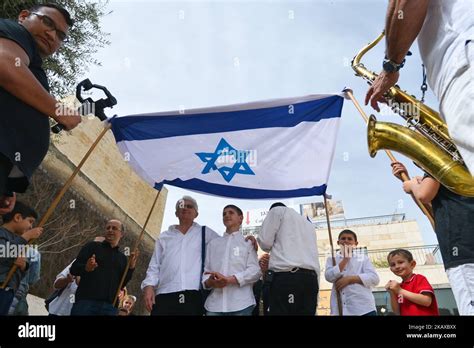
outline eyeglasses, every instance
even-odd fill
[[[194,209],[194,205],[190,204],[185,204],[181,206],[180,204],[179,208],[181,208]]]
[[[66,33],[58,29],[55,23],[49,16],[41,14],[35,12],[31,12],[31,14],[38,16],[38,17],[44,25],[48,27],[50,30],[54,30],[58,39],[62,42],[67,42],[68,40]]]

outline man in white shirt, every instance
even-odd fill
[[[372,107],[379,112],[378,102],[382,101],[384,93],[398,81],[400,68],[403,68],[404,59],[411,45],[417,37],[422,60],[427,72],[428,83],[440,103],[439,108],[441,116],[446,120],[449,132],[470,172],[474,175],[474,138],[472,134],[474,130],[474,67],[472,63],[474,59],[474,8],[472,0],[419,0],[415,1],[401,0],[390,0],[387,12],[385,33],[387,49],[382,71],[367,92],[365,103],[370,102]]]
[[[340,249],[335,256],[336,265],[334,267],[332,257],[328,257],[326,264],[325,278],[329,282],[334,283],[331,293],[331,315],[339,315],[336,291],[340,293],[342,305],[342,315],[367,316],[376,316],[376,309],[375,300],[371,288],[376,286],[379,282],[379,277],[375,269],[366,254],[359,250],[355,249],[358,244],[356,233],[350,230],[344,230],[339,233],[337,244],[340,245]]]
[[[50,316],[71,316],[71,310],[75,301],[75,294],[77,290],[80,277],[76,277],[70,274],[70,269],[74,261],[58,274],[54,283],[54,289],[56,290],[63,289],[60,295],[53,300],[49,305],[48,311]]]
[[[153,315],[203,315],[203,299],[201,294],[202,242],[204,236],[205,245],[218,236],[213,230],[195,223],[195,219],[198,215],[198,204],[191,196],[185,196],[176,203],[176,215],[180,224],[170,226],[168,230],[162,233],[156,243],[154,252],[150,261],[146,276],[141,285],[147,310]]]
[[[274,203],[263,223],[257,240],[261,248],[266,252],[270,252],[269,270],[265,276],[265,281],[270,282],[269,307],[269,315],[315,315],[316,311],[319,287],[318,283],[320,270],[318,254],[316,233],[311,223],[305,218],[292,209],[288,208],[282,203]]]
[[[206,253],[205,271],[202,280],[204,288],[212,290],[205,303],[205,307],[208,316],[251,316],[256,303],[253,291],[253,284],[260,278],[261,273],[256,250],[250,241],[246,240],[241,233],[240,229],[243,219],[243,211],[235,205],[227,205],[223,210],[223,222],[226,227],[226,231],[222,237],[213,239],[208,245]]]

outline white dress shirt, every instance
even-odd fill
[[[292,268],[297,267],[316,271],[319,282],[320,268],[318,254],[316,233],[312,224],[304,217],[298,214],[295,210],[285,207],[274,207],[268,212],[267,216],[263,222],[262,227],[257,239],[258,243],[262,250],[271,253],[269,264],[269,269],[277,272],[290,271]]]
[[[421,57],[423,62],[426,67],[428,83],[439,101],[443,100],[443,95],[452,79],[457,75],[460,70],[465,69],[472,63],[467,59],[465,42],[468,40],[474,40],[474,6],[472,0],[431,0],[429,3],[426,17],[422,28],[418,36],[418,43]]]
[[[253,292],[253,284],[261,277],[261,272],[256,251],[250,241],[246,242],[240,231],[230,233],[224,233],[224,235],[211,241],[208,246],[206,252],[205,272],[218,272],[225,276],[235,276],[239,284],[230,284],[223,288],[214,288],[205,303],[205,310],[212,312],[232,312],[239,311],[256,304],[255,298]],[[209,277],[209,275],[203,275],[203,284]]]
[[[344,270],[340,272],[339,264],[343,259],[341,253],[337,252],[335,256],[337,266],[333,266],[332,257],[327,258],[325,276],[328,282],[334,283],[342,276],[359,276],[363,284],[349,284],[340,291],[343,308],[343,315],[354,315],[356,316],[363,315],[376,310],[375,301],[371,288],[376,286],[379,282],[379,277],[374,267],[366,255],[361,252],[355,252],[347,264]],[[333,285],[331,293],[331,315],[339,315],[335,286]]]
[[[75,299],[75,294],[78,287],[76,280],[68,284],[59,296],[49,303],[49,313],[54,315],[63,316],[70,316],[72,307],[74,303]],[[55,281],[62,278],[66,278],[70,272],[71,263],[61,272],[57,276]]]
[[[178,230],[177,225],[170,226],[168,230],[162,233],[156,242],[154,251],[147,270],[146,276],[141,285],[142,290],[147,286],[154,286],[156,295],[160,294],[178,292],[188,290],[199,290],[201,279],[201,225],[194,223],[185,234]],[[217,233],[206,226],[206,248],[214,238],[219,237]]]

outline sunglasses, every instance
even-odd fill
[[[57,28],[56,24],[54,22],[49,16],[41,14],[35,12],[31,12],[31,14],[38,16],[42,23],[51,30],[55,31],[56,35],[57,38],[62,42],[67,42],[68,40],[66,33],[58,29]]]

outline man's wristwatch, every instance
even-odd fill
[[[383,62],[383,70],[385,70],[387,72],[396,72],[400,70],[404,65],[405,63],[405,59],[399,64],[398,64],[393,61],[386,58],[385,58]]]

